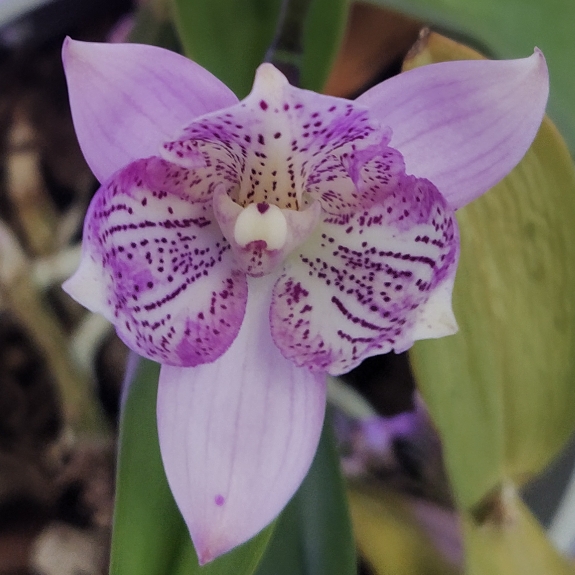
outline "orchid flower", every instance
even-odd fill
[[[525,60],[452,62],[427,66],[386,80],[352,102],[292,87],[271,63],[259,66],[252,91],[241,103],[225,85],[195,63],[175,53],[150,46],[82,43],[67,39],[63,52],[74,124],[85,158],[101,183],[85,219],[82,259],[78,271],[65,284],[66,291],[83,305],[111,320],[123,341],[137,353],[162,364],[157,403],[158,438],[167,477],[202,564],[252,537],[280,512],[305,477],[318,444],[326,402],[326,374],[344,374],[370,355],[407,350],[416,339],[446,336],[457,330],[450,301],[460,245],[454,211],[499,182],[519,161],[532,142],[544,113],[549,88],[545,60],[538,50]]]

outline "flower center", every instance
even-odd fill
[[[256,277],[266,275],[281,265],[287,255],[309,236],[319,221],[321,210],[320,202],[305,203],[301,211],[283,208],[267,202],[251,203],[244,207],[241,206],[232,199],[224,185],[217,185],[214,192],[213,206],[216,219],[224,236],[230,243],[238,264],[246,274]]]
[[[383,156],[390,134],[381,135],[378,124],[371,121],[367,109],[346,100],[319,95],[291,87],[284,76],[270,64],[263,64],[257,71],[253,89],[248,97],[234,106],[194,120],[175,141],[164,143],[162,154],[164,158],[191,171],[188,184],[198,201],[212,197],[215,217],[225,238],[230,242],[240,268],[250,276],[266,275],[281,265],[287,256],[309,238],[320,220],[322,209],[327,213],[338,214],[344,210],[347,216],[375,200],[381,185],[379,176],[390,167]],[[370,161],[374,164],[364,170],[363,166]]]
[[[262,248],[270,250],[278,250],[283,248],[286,242],[288,233],[287,221],[280,208],[276,205],[260,202],[261,203],[247,205],[237,217],[234,228],[234,240],[241,248],[245,247],[252,242],[265,242]]]

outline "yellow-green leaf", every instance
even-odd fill
[[[444,441],[447,465],[459,503],[467,507],[474,506],[506,479],[520,481],[538,472],[559,450],[575,426],[575,176],[571,158],[561,137],[552,123],[546,118],[533,145],[517,168],[503,181],[482,197],[458,212],[462,249],[454,293],[454,309],[460,328],[459,334],[438,340],[419,342],[412,350],[411,357],[420,389]],[[448,59],[470,58],[469,50],[433,34],[410,64]]]
[[[387,488],[364,487],[352,486],[349,491],[349,502],[353,524],[359,550],[377,575],[453,575],[458,572],[456,566],[460,558],[458,551],[458,524],[454,514],[442,509],[422,499],[410,498]],[[429,535],[441,532],[442,549],[449,557],[442,555]],[[425,518],[430,529],[426,531],[420,521]]]
[[[553,548],[537,522],[512,491],[505,498],[503,513],[495,522],[487,521],[479,525],[468,517],[464,520],[464,530],[466,553],[466,575],[574,575],[575,568]]]

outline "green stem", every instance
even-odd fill
[[[274,39],[268,50],[265,60],[275,65],[287,78],[292,85],[299,86],[301,65],[303,57],[303,35],[306,18],[312,0],[284,0]]]

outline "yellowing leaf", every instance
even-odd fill
[[[419,342],[412,350],[411,357],[419,386],[444,442],[447,465],[458,500],[465,508],[475,505],[507,479],[520,481],[538,472],[555,455],[575,426],[575,175],[571,159],[563,141],[553,124],[546,118],[533,145],[517,168],[503,181],[482,197],[457,213],[461,231],[462,252],[454,293],[454,309],[460,328],[457,335],[438,340]],[[456,43],[432,35],[408,65],[445,59],[478,57]]]
[[[456,521],[448,512],[422,500],[407,497],[388,489],[361,489],[353,486],[349,491],[349,500],[352,520],[359,550],[378,575],[453,575],[457,572],[456,565],[459,559]],[[447,547],[455,547],[444,551],[452,554],[449,561],[435,548],[431,539],[417,520],[419,515],[425,514],[429,517],[431,513],[435,513],[436,525],[435,534],[442,530],[441,536]],[[455,540],[452,546],[449,542],[450,536]]]
[[[468,517],[464,523],[465,538],[467,555],[466,560],[466,575],[574,575],[575,568],[553,548],[539,525],[518,498],[512,492],[505,498],[505,516],[495,523],[488,521],[481,525],[476,524]]]

